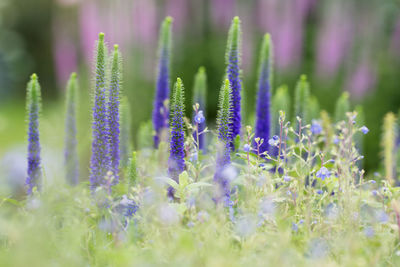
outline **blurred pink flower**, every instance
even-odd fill
[[[369,61],[364,58],[359,65],[351,73],[347,82],[347,89],[351,95],[355,99],[360,99],[364,97],[375,85],[376,81],[376,75],[375,71]]]
[[[275,0],[259,0],[257,9],[259,21],[262,31],[270,33],[274,44],[276,66],[280,69],[288,69],[299,65],[302,55],[303,30],[305,19],[311,7],[312,1],[304,0],[299,1],[293,0],[285,0],[281,1]]]
[[[230,24],[232,19],[236,14],[235,15],[236,7],[236,1],[234,0],[212,0],[210,6],[211,10],[211,14],[213,21],[213,25],[221,29],[225,29],[228,28]]]
[[[354,26],[351,17],[352,16],[348,5],[344,5],[343,2],[338,1],[336,2],[330,2],[325,8],[324,16],[322,16],[321,28],[319,30],[317,40],[317,70],[318,74],[325,78],[328,77],[332,77],[337,73],[338,69],[342,64],[348,53],[352,43],[353,31]]]

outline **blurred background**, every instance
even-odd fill
[[[299,74],[306,74],[310,80],[312,93],[318,97],[321,107],[332,114],[337,97],[344,91],[350,92],[352,106],[363,105],[367,124],[371,131],[365,138],[364,150],[365,158],[364,167],[371,172],[379,168],[379,148],[382,117],[388,110],[398,114],[400,102],[400,1],[394,0],[176,0],[0,0],[0,154],[1,164],[7,173],[13,173],[25,178],[25,117],[24,113],[26,84],[31,73],[38,73],[42,87],[43,105],[43,120],[41,126],[44,158],[48,163],[47,173],[56,172],[62,162],[62,146],[64,135],[64,93],[66,82],[71,72],[77,71],[80,82],[79,136],[83,170],[87,171],[87,162],[90,151],[90,103],[91,79],[95,41],[99,32],[104,32],[109,45],[116,43],[120,45],[124,60],[124,90],[131,104],[133,143],[137,147],[137,130],[142,123],[150,119],[154,92],[157,60],[156,54],[159,24],[168,14],[174,18],[173,33],[172,80],[182,76],[187,92],[187,111],[191,110],[191,95],[194,74],[200,66],[205,66],[208,74],[208,91],[207,114],[210,124],[215,120],[218,93],[225,67],[224,59],[227,33],[231,19],[237,14],[242,19],[243,41],[243,59],[244,105],[246,121],[250,124],[255,100],[258,50],[264,33],[271,33],[275,50],[275,69],[274,88],[286,83],[292,93]]]

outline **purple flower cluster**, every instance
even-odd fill
[[[108,109],[109,137],[110,149],[111,170],[114,175],[114,179],[113,183],[117,183],[119,176],[120,152],[120,116],[119,112],[120,102],[120,83],[121,85],[120,53],[118,50],[118,45],[115,45],[111,70],[110,90],[109,94]]]
[[[184,89],[182,81],[179,77],[175,84],[173,100],[170,116],[170,154],[168,163],[169,167],[168,171],[170,176],[176,181],[178,181],[179,174],[184,171],[185,167],[185,163],[184,159],[185,155],[184,146],[184,119],[183,121],[184,113]]]
[[[167,17],[162,24],[160,33],[159,48],[159,59],[158,74],[156,86],[156,95],[154,99],[154,104],[152,116],[154,131],[155,131],[154,140],[154,145],[156,149],[161,141],[160,137],[162,130],[168,128],[168,120],[169,112],[165,105],[166,100],[168,100],[170,92],[169,78],[170,74],[170,65],[171,43],[171,29],[172,19],[171,17]]]
[[[227,67],[226,72],[226,76],[229,80],[232,92],[232,118],[230,124],[230,144],[233,149],[236,136],[240,134],[241,126],[241,96],[242,82],[240,77],[240,73],[241,39],[240,21],[239,17],[235,17],[232,22],[229,32],[227,48],[226,57],[226,61]]]
[[[255,136],[265,140],[260,146],[259,152],[262,153],[268,150],[268,143],[265,141],[269,139],[271,131],[271,120],[270,99],[272,84],[272,45],[269,34],[266,34],[264,37],[260,55],[258,86],[257,105],[257,114],[255,132]]]
[[[27,108],[28,130],[28,165],[26,182],[27,188],[27,193],[31,194],[34,187],[40,187],[40,180],[42,175],[41,168],[41,160],[40,153],[41,149],[39,137],[39,118],[41,110],[41,91],[37,76],[36,74],[32,74],[31,79],[27,87]]]
[[[109,136],[107,112],[106,93],[106,60],[107,50],[104,41],[104,34],[100,32],[97,48],[97,53],[95,75],[96,75],[94,93],[94,102],[92,110],[93,111],[92,134],[92,151],[90,167],[90,178],[91,188],[93,189],[102,184],[107,172],[110,168],[109,141]]]
[[[230,203],[230,183],[225,171],[231,162],[230,154],[231,150],[230,141],[231,141],[230,137],[231,133],[230,131],[231,113],[232,107],[231,100],[232,98],[230,84],[228,79],[226,79],[221,89],[220,94],[218,117],[217,123],[218,139],[221,145],[218,149],[217,154],[216,167],[216,171],[214,176],[214,180],[219,186],[220,195],[217,196],[217,202],[222,200],[226,203]]]

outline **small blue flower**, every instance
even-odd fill
[[[373,196],[377,196],[378,195],[378,191],[376,190],[372,190],[371,192]]]
[[[360,129],[363,134],[367,134],[369,131],[369,130],[366,126],[362,126]]]
[[[249,144],[245,144],[243,149],[246,153],[250,151],[251,150],[251,146]]]
[[[323,190],[319,189],[318,191],[317,189],[317,194],[321,195],[322,193],[323,195]]]
[[[322,131],[322,127],[318,121],[314,120],[313,119],[311,126],[310,131],[311,129],[312,134],[317,135],[321,133]]]
[[[369,226],[364,229],[364,233],[367,238],[369,238],[373,237],[375,233],[374,229],[370,226]]]
[[[205,120],[205,118],[203,114],[203,111],[200,110],[195,116],[194,119],[196,123],[200,124],[204,122]]]
[[[299,220],[298,224],[301,225],[304,223],[304,219],[300,219],[302,220]]]
[[[340,142],[339,138],[335,136],[333,142],[334,144],[338,144]]]
[[[276,135],[275,135],[270,139],[268,140],[268,144],[271,146],[278,146],[279,142],[280,141],[278,136]]]
[[[297,224],[293,222],[292,225],[292,229],[294,232],[298,232],[298,224]]]
[[[376,214],[376,217],[379,222],[383,224],[387,223],[389,220],[389,216],[386,212],[382,211],[378,211]]]
[[[321,179],[322,180],[326,179],[324,178],[329,178],[331,174],[329,170],[325,167],[323,167],[325,166],[321,167],[319,171],[317,171],[316,176],[317,177]]]
[[[370,180],[370,183],[375,184],[377,182],[374,180]]]
[[[283,178],[285,182],[287,182],[291,181],[291,178],[289,176],[285,175]]]

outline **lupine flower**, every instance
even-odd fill
[[[95,75],[96,75],[94,94],[94,101],[92,111],[93,111],[92,134],[92,151],[90,169],[90,178],[91,188],[93,189],[102,184],[103,180],[110,168],[108,124],[106,97],[106,61],[107,49],[104,40],[104,33],[99,33],[99,40],[97,44],[97,51]]]
[[[120,153],[121,159],[120,164],[123,169],[127,167],[129,163],[129,155],[132,149],[130,148],[132,147],[131,142],[131,125],[130,106],[127,97],[122,97],[121,100],[121,104],[120,108],[121,114],[120,113],[121,119],[121,131],[120,136],[121,140],[120,145]]]
[[[41,149],[39,137],[39,120],[41,109],[41,89],[39,84],[37,75],[32,73],[31,79],[27,86],[27,97],[26,108],[28,124],[28,155],[27,159],[28,163],[26,183],[27,187],[27,193],[31,195],[33,187],[40,187],[41,178],[42,174],[41,167],[41,160],[40,153]]]
[[[111,171],[113,172],[114,178],[113,184],[117,183],[119,179],[120,150],[120,116],[119,112],[120,104],[121,77],[122,70],[121,67],[121,56],[118,50],[118,45],[114,45],[114,50],[111,69],[111,75],[109,96],[108,109],[109,136],[110,155],[111,165]]]
[[[338,99],[336,103],[335,110],[334,119],[335,117],[335,122],[344,121],[342,120],[346,121],[347,119],[346,113],[350,111],[349,93],[347,92],[343,92],[341,96]]]
[[[257,107],[257,114],[255,132],[255,136],[263,139],[268,140],[270,136],[271,132],[271,120],[270,99],[272,84],[272,78],[273,72],[272,65],[273,59],[272,44],[269,33],[264,36],[260,54],[259,71],[258,84]],[[259,148],[260,153],[267,151],[268,145],[266,142],[263,142]]]
[[[214,180],[219,186],[219,190],[223,196],[217,196],[217,201],[224,200],[227,204],[230,200],[230,186],[228,176],[223,174],[226,169],[231,163],[230,154],[231,150],[230,143],[231,140],[230,135],[231,135],[230,128],[231,117],[232,103],[231,101],[232,97],[231,92],[230,83],[228,79],[226,79],[220,91],[219,107],[217,121],[217,125],[218,139],[222,146],[220,150],[217,153],[216,167],[216,171],[214,176]]]
[[[76,73],[72,73],[68,82],[66,96],[66,116],[65,133],[66,131],[65,140],[65,147],[64,154],[65,158],[66,174],[66,180],[72,185],[76,185],[79,181],[79,166],[77,149],[76,126],[76,117],[77,97],[78,91],[76,77],[77,77]]]
[[[369,130],[366,126],[362,126],[360,129],[363,134],[367,134],[369,131]]]
[[[184,159],[185,155],[184,146],[184,119],[183,121],[184,113],[184,87],[181,79],[177,78],[175,85],[173,98],[171,106],[170,119],[170,154],[168,163],[169,167],[168,171],[170,176],[175,180],[178,181],[179,174],[184,171],[185,167],[185,163]]]
[[[303,121],[303,126],[307,123],[306,119],[308,118],[308,114],[307,113],[308,109],[307,106],[309,102],[310,93],[309,84],[307,80],[307,76],[305,75],[301,75],[300,80],[299,80],[295,89],[295,112],[294,116],[296,117],[296,116],[300,117]],[[293,121],[297,122],[296,118]],[[294,128],[297,130],[297,127]]]
[[[329,178],[331,174],[329,170],[325,167],[324,166],[320,168],[321,169],[317,171],[316,176],[317,177],[321,179],[322,180],[326,179],[324,178]]]
[[[318,121],[314,120],[313,119],[310,130],[313,133],[311,134],[317,135],[321,133],[322,131],[322,127],[320,123]]]
[[[195,77],[194,86],[193,93],[194,91],[193,98],[193,103],[198,103],[203,110],[205,110],[206,106],[207,83],[207,79],[205,69],[204,67],[200,67]],[[205,130],[205,118],[202,110],[197,113],[194,118],[195,121],[198,125],[198,131],[199,133]],[[204,151],[205,147],[205,136],[206,135],[202,134],[198,136],[199,140],[199,145],[198,143],[199,149],[200,149]]]
[[[242,82],[240,76],[240,67],[241,59],[240,61],[241,51],[241,36],[240,21],[239,17],[235,17],[232,22],[229,32],[226,53],[226,78],[229,80],[232,92],[232,112],[230,126],[230,144],[233,149],[236,136],[240,134],[241,124],[241,96]]]
[[[154,100],[154,104],[152,116],[154,130],[155,132],[154,141],[154,145],[156,149],[159,145],[161,132],[168,127],[168,111],[165,106],[165,102],[169,99],[170,89],[170,83],[169,79],[170,75],[170,68],[171,46],[171,30],[172,18],[168,17],[162,22],[160,33],[158,57],[159,57],[158,73],[156,87],[156,94]]]

